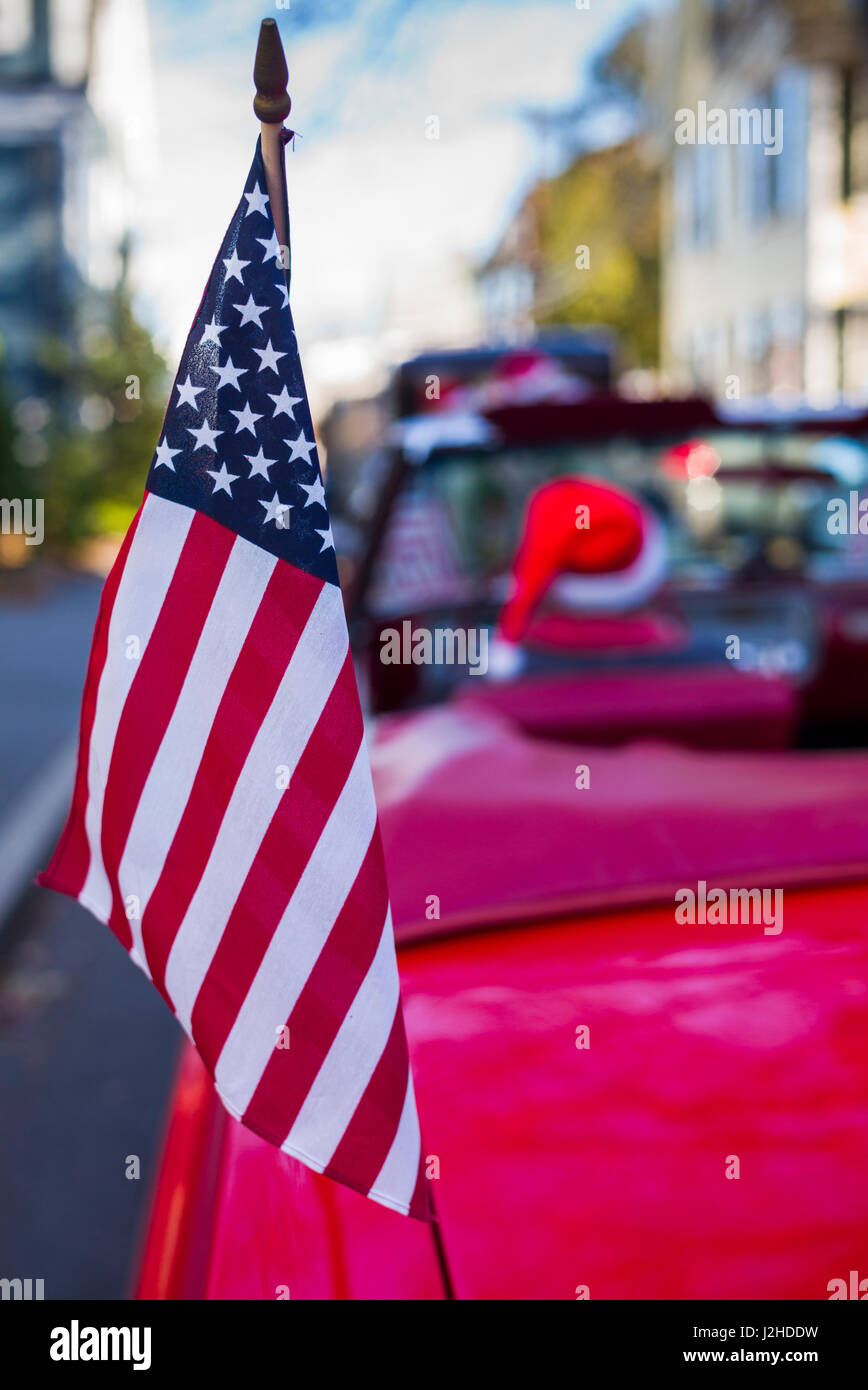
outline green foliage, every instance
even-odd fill
[[[110,298],[93,306],[82,332],[79,352],[58,339],[45,344],[42,364],[57,384],[59,405],[54,409],[47,431],[47,460],[40,470],[41,493],[45,499],[46,541],[55,548],[69,549],[96,535],[124,532],[141,500],[145,480],[164,414],[168,388],[166,366],[147,331],[135,320],[125,289],[119,288]]]
[[[540,325],[590,324],[610,326],[618,336],[623,366],[655,366],[658,360],[659,326],[659,177],[644,161],[638,141],[632,141],[581,156],[562,174],[535,189],[539,265],[535,317]],[[588,247],[589,268],[577,269],[577,247]]]

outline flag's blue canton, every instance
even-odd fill
[[[267,195],[259,142],[245,190],[226,234],[186,344],[147,482],[147,490],[207,514],[249,541],[325,581],[337,583],[335,555],[277,237]]]

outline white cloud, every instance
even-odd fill
[[[495,5],[473,0],[457,9],[411,6],[403,13],[372,0],[342,24],[292,34],[292,10],[278,16],[287,48],[293,109],[289,123],[303,132],[288,160],[293,256],[292,298],[302,342],[377,334],[402,337],[406,324],[442,343],[452,327],[469,332],[465,266],[489,247],[532,166],[533,144],[521,108],[566,103],[577,94],[583,61],[627,8],[609,4],[578,11],[572,1]],[[217,0],[175,20],[163,5],[155,31],[157,93],[164,174],[156,225],[139,263],[139,281],[174,357],[178,356],[226,223],[237,202],[258,131],[251,107],[256,24],[251,6]],[[440,140],[425,139],[427,116],[440,119]],[[194,32],[207,33],[204,49],[191,41]]]

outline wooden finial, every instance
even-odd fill
[[[291,111],[291,100],[287,91],[288,71],[278,26],[273,18],[262,19],[254,67],[254,79],[256,90],[253,106],[256,116],[263,122],[269,124],[282,124]]]

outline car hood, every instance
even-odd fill
[[[859,1266],[868,1222],[865,1023],[868,994],[868,949],[864,929],[868,887],[786,890],[779,936],[749,924],[680,925],[669,905],[585,915],[579,919],[420,943],[401,951],[402,993],[425,1151],[442,1222],[445,1249],[458,1297],[507,1299],[824,1299],[829,1280]]]
[[[401,941],[452,929],[624,904],[671,900],[675,891],[700,879],[739,886],[773,882],[777,885],[868,878],[868,752],[711,752],[646,741],[615,747],[550,742],[529,737],[496,713],[453,706],[380,721],[373,737],[372,759],[396,930]]]
[[[679,925],[671,903],[410,944],[399,952],[404,1009],[425,1153],[452,1282],[461,1299],[826,1299],[829,1281],[859,1267],[868,1223],[865,1007],[868,997],[867,886],[789,890],[784,896],[783,932],[769,938],[758,925]],[[331,1298],[439,1299],[444,1294],[430,1229],[311,1171],[227,1116],[194,1049],[187,1045],[138,1296],[218,1299]]]

